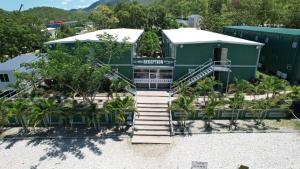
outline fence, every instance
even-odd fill
[[[237,110],[233,111],[230,109],[227,109],[223,110],[217,110],[213,118],[214,119],[232,119],[232,117],[239,119],[254,119],[258,118],[263,117],[267,119],[284,119],[291,118],[292,116],[291,112],[288,111],[283,109],[278,109],[262,110],[258,110],[260,109],[250,111],[248,110]],[[188,118],[190,120],[196,120],[203,119],[204,117],[204,112],[202,109],[191,113],[189,113]],[[183,117],[183,113],[175,111],[172,111],[172,115],[175,120],[178,120],[182,115]]]
[[[68,115],[60,114],[47,115],[43,117],[43,122],[38,126],[43,126],[43,123],[47,123],[48,126],[71,126],[69,125],[76,126],[81,125],[92,126],[91,121],[91,114],[76,112],[74,113],[69,113]],[[105,114],[107,113],[101,113],[99,119],[98,117],[97,123],[101,126],[107,126],[111,125],[116,124],[118,123],[116,119],[115,118],[115,113]],[[19,122],[17,117],[15,116],[9,116],[6,121],[6,122],[5,126],[20,126],[20,122]],[[133,113],[129,112],[127,112],[126,114],[125,112],[126,119],[125,123],[122,125],[131,124],[132,124],[132,119]],[[26,115],[25,118],[26,120]]]

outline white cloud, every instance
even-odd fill
[[[73,0],[64,0],[60,3],[63,5],[66,5]]]

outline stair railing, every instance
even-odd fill
[[[114,76],[116,76],[116,77],[121,79],[122,80],[128,85],[136,91],[136,87],[131,81],[131,80],[122,74],[116,71],[112,70],[108,71]],[[101,61],[97,61],[99,62],[95,64],[98,66],[109,66]],[[126,89],[127,91],[134,95],[137,93],[130,91],[127,89]]]
[[[172,117],[171,105],[172,103],[171,97],[171,93],[169,93],[168,100],[169,115],[170,130],[170,135],[173,136],[174,134],[173,124]]]
[[[171,88],[173,89],[177,87],[177,84],[179,84],[184,82],[188,79],[194,76],[205,69],[215,64],[214,63],[212,60],[213,59],[210,59],[203,64],[197,67],[193,72],[189,73],[188,73],[179,79],[173,84]]]

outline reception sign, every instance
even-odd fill
[[[146,66],[174,66],[174,59],[170,58],[134,58],[133,60],[133,64],[135,65]]]

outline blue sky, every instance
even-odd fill
[[[88,6],[98,0],[0,0],[0,8],[11,11],[14,10],[18,10],[21,4],[24,4],[24,6],[23,10],[28,9],[33,7],[46,6],[55,7],[59,8],[66,9],[83,8]]]

